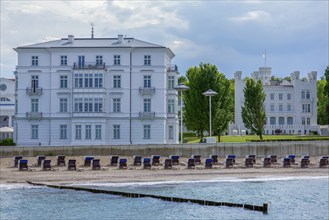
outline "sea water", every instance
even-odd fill
[[[268,214],[255,211],[245,210],[241,208],[205,206],[191,203],[183,203],[169,202],[151,198],[128,198],[106,194],[94,194],[89,192],[58,189],[20,184],[1,185],[0,198],[0,219],[87,219],[329,219],[329,181],[328,177],[265,177],[250,179],[216,179],[200,181],[180,181],[149,183],[99,183],[69,184],[75,186],[148,194],[225,202],[259,205],[268,202]]]

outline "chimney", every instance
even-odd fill
[[[72,35],[68,35],[68,43],[73,44],[74,42],[74,36]]]
[[[123,39],[123,35],[121,34],[119,34],[118,37],[118,43],[122,43]]]

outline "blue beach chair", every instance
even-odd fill
[[[18,162],[18,167],[19,171],[27,171],[28,169],[28,160],[26,159],[20,159]]]
[[[209,158],[206,158],[204,161],[205,169],[212,169],[213,163],[213,159]]]
[[[86,167],[90,166],[89,167],[91,166],[91,161],[95,158],[92,156],[85,156],[84,159],[84,166]]]
[[[170,155],[170,157],[168,158],[172,159],[172,165],[179,165],[179,160],[180,156],[176,155]]]

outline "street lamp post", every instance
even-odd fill
[[[211,114],[211,97],[218,94],[218,93],[212,90],[213,89],[208,89],[207,91],[203,93],[203,95],[208,96],[209,96],[209,128],[210,132],[209,137],[211,138],[212,131]]]
[[[182,83],[179,83],[176,87],[175,85],[175,89],[180,92],[180,114],[181,118],[180,116],[181,121],[180,126],[181,140],[181,144],[183,144],[183,113],[182,109],[183,105],[182,100],[182,92],[187,90],[190,88]]]

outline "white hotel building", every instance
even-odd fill
[[[25,46],[18,47],[14,49],[18,54],[18,64],[15,72],[16,78],[16,118],[14,124],[14,140],[18,146],[31,145],[50,146],[73,145],[110,145],[133,144],[174,144],[178,143],[177,93],[174,88],[177,83],[177,66],[170,64],[174,54],[169,48],[132,38],[124,38],[121,34],[116,38],[75,38],[70,34],[68,38]]]
[[[317,124],[317,72],[308,73],[307,77],[300,79],[300,73],[297,71],[293,72],[290,77],[291,81],[284,80],[281,82],[271,80],[272,73],[271,71],[271,67],[260,67],[258,71],[253,72],[251,76],[254,80],[261,80],[266,97],[265,101],[266,123],[264,130],[265,134],[275,134],[275,130],[279,129],[283,132],[280,134],[294,134],[301,135],[308,134],[313,131],[320,132],[320,128]],[[242,108],[244,101],[244,94],[243,90],[245,86],[244,80],[242,78],[242,71],[235,72],[235,124],[230,126],[230,133],[243,134],[242,130],[247,130],[244,125],[241,114]]]

